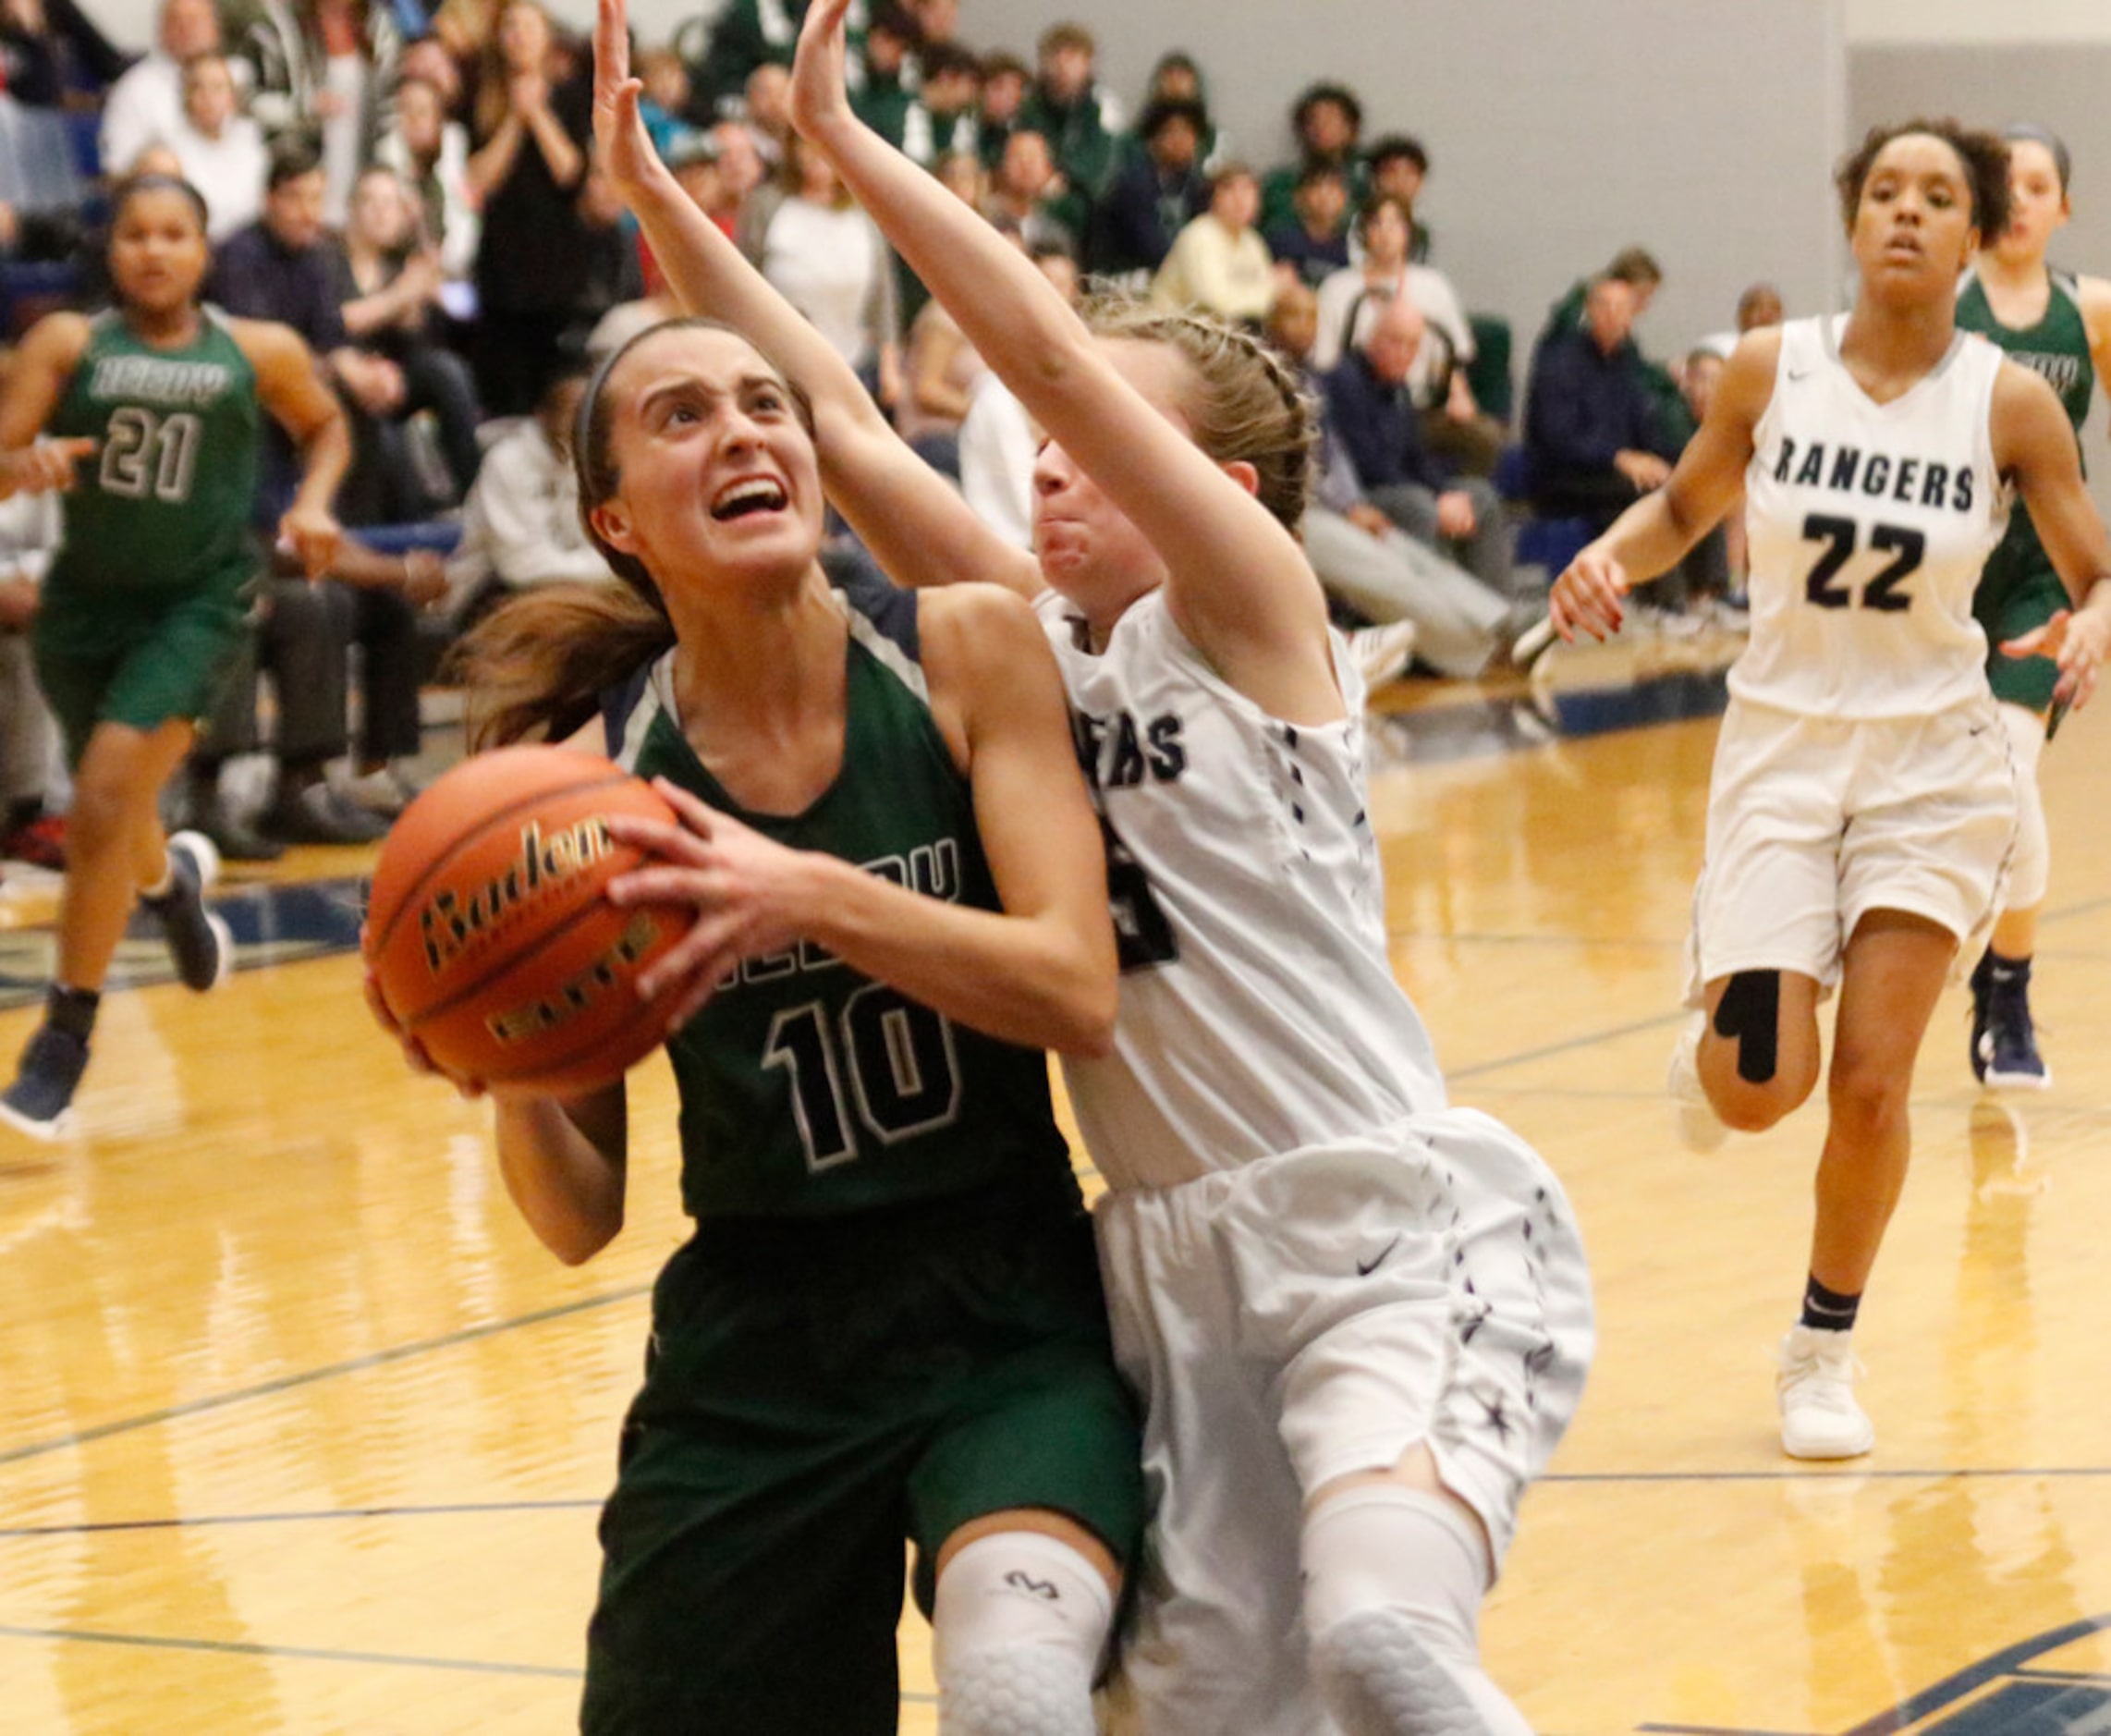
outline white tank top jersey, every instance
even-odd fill
[[[1855,382],[1839,357],[1838,343],[1847,315],[1791,321],[1783,326],[1773,396],[1758,424],[1746,485],[1751,625],[1750,645],[1729,673],[1729,691],[1740,700],[1812,715],[1866,720],[1924,715],[1986,693],[1984,636],[1971,610],[1982,567],[2006,529],[2010,499],[1993,460],[1990,428],[1992,393],[2004,357],[1992,343],[1960,331],[1941,362],[1899,398],[1879,405]]]
[[[1079,749],[1106,834],[1111,894],[1123,970],[1114,1054],[1104,1058],[1065,1057],[1065,1077],[1082,1133],[1103,1175],[1114,1188],[1164,1186],[1446,1107],[1445,1086],[1423,1024],[1390,972],[1384,923],[1381,868],[1365,806],[1361,691],[1353,673],[1344,676],[1348,718],[1313,728],[1273,719],[1215,674],[1173,622],[1162,591],[1140,599],[1121,617],[1104,654],[1085,651],[1071,606],[1051,591],[1039,603],[1065,678]]]

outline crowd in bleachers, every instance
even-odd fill
[[[337,507],[349,534],[332,577],[316,587],[289,572],[266,584],[255,637],[257,667],[270,678],[275,784],[260,814],[222,800],[221,767],[260,743],[255,679],[240,681],[199,749],[184,816],[238,860],[270,856],[288,842],[355,842],[376,837],[403,792],[394,764],[417,746],[417,694],[448,633],[506,590],[602,570],[574,521],[565,446],[582,368],[675,306],[592,157],[588,47],[523,0],[162,0],[153,46],[130,60],[69,0],[0,1],[0,339],[14,341],[42,312],[104,298],[100,189],[141,171],[178,175],[203,193],[216,257],[208,298],[233,313],[284,321],[307,339],[348,410],[356,455]],[[1659,274],[1638,250],[1580,283],[1531,345],[1526,416],[1516,417],[1510,331],[1461,304],[1419,204],[1432,158],[1405,133],[1365,140],[1361,101],[1346,83],[1315,83],[1288,104],[1295,156],[1265,168],[1241,159],[1213,120],[1203,68],[1178,49],[1157,61],[1129,125],[1082,26],[1053,23],[1025,57],[962,41],[959,0],[871,0],[851,9],[854,100],[866,119],[1071,286],[1081,275],[1264,330],[1301,370],[1325,434],[1307,544],[1348,624],[1388,629],[1361,641],[1373,675],[1397,673],[1411,648],[1426,668],[1469,677],[1539,642],[1545,580],[1592,531],[1663,476],[1693,425],[1679,383],[1641,359],[1631,332]],[[910,441],[1008,535],[1026,536],[1033,431],[787,120],[787,74],[804,0],[727,0],[638,59],[652,135],[690,194],[857,369]],[[57,778],[27,774],[25,705],[11,702],[0,727],[1,854],[29,850]],[[0,524],[0,683],[34,604],[35,543],[50,523]],[[1669,598],[1734,593],[1730,555],[1718,539]],[[292,482],[289,452],[266,453],[255,521],[272,524]],[[365,682],[362,703],[348,706],[348,661]]]

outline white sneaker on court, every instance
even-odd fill
[[[1704,1012],[1694,1012],[1673,1050],[1666,1086],[1674,1102],[1675,1122],[1681,1142],[1692,1152],[1705,1154],[1720,1149],[1730,1132],[1707,1097],[1698,1069],[1698,1049],[1705,1021]]]
[[[1350,657],[1362,674],[1367,689],[1374,691],[1404,675],[1411,661],[1416,634],[1415,623],[1408,619],[1353,630],[1347,635]]]
[[[1784,1338],[1779,1352],[1777,1388],[1784,1452],[1799,1460],[1832,1460],[1857,1457],[1873,1450],[1873,1425],[1854,1397],[1853,1385],[1863,1370],[1852,1349],[1851,1333],[1819,1330],[1799,1324]]]

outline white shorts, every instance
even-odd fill
[[[1824,990],[1836,985],[1846,942],[1864,914],[1881,909],[1920,915],[1949,930],[1970,955],[1996,913],[2016,834],[2018,800],[2007,734],[1990,696],[1924,718],[1862,720],[1820,718],[1732,702],[1718,741],[1712,780],[1703,871],[1695,895],[1688,1004],[1703,1005],[1705,984],[1742,971],[1789,971],[1812,977]]]
[[[1136,1621],[1104,1705],[1114,1730],[1159,1736],[1301,1736],[1331,1729],[1309,1680],[1299,1595],[1300,1534],[1307,1495],[1346,1473],[1391,1466],[1416,1442],[1428,1443],[1443,1478],[1483,1519],[1498,1564],[1515,1532],[1519,1501],[1573,1417],[1593,1346],[1593,1314],[1585,1258],[1568,1202],[1541,1157],[1507,1128],[1476,1111],[1453,1109],[1348,1142],[1304,1149],[1163,1190],[1127,1190],[1101,1200],[1095,1216],[1117,1362],[1145,1400],[1144,1461],[1154,1512],[1145,1547]]]

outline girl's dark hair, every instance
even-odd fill
[[[1971,214],[1973,225],[1983,240],[1995,237],[2007,226],[2010,212],[2007,142],[1990,131],[1969,128],[1954,118],[1917,118],[1872,128],[1857,149],[1841,162],[1834,176],[1845,225],[1851,235],[1864,187],[1877,157],[1896,139],[1921,134],[1940,140],[1953,150],[1962,165],[1971,201]]]
[[[616,368],[639,344],[672,329],[725,331],[753,346],[745,334],[722,321],[687,316],[651,326],[616,349],[594,371],[579,409],[572,443],[581,524],[620,583],[550,585],[505,603],[463,638],[449,659],[450,671],[470,695],[469,737],[472,751],[527,739],[563,740],[596,716],[602,694],[664,654],[677,639],[658,585],[641,559],[609,545],[592,521],[592,512],[619,490],[621,476],[612,450],[616,410],[605,389]],[[810,436],[814,427],[811,401],[796,384],[787,381],[787,392]]]
[[[1407,207],[1397,196],[1388,193],[1375,193],[1366,198],[1355,215],[1355,233],[1360,242],[1367,242],[1371,226],[1381,211],[1389,208],[1398,215],[1412,238],[1413,220]]]
[[[2062,195],[2068,193],[2071,170],[2071,155],[2064,141],[2049,128],[2032,123],[2016,123],[2003,129],[2001,137],[2007,143],[2034,142],[2045,148],[2053,158]]]
[[[165,174],[147,173],[129,177],[118,183],[112,196],[109,221],[113,230],[131,200],[140,194],[158,191],[173,191],[182,196],[191,207],[201,230],[205,230],[208,223],[207,208],[202,194],[188,180]]]

